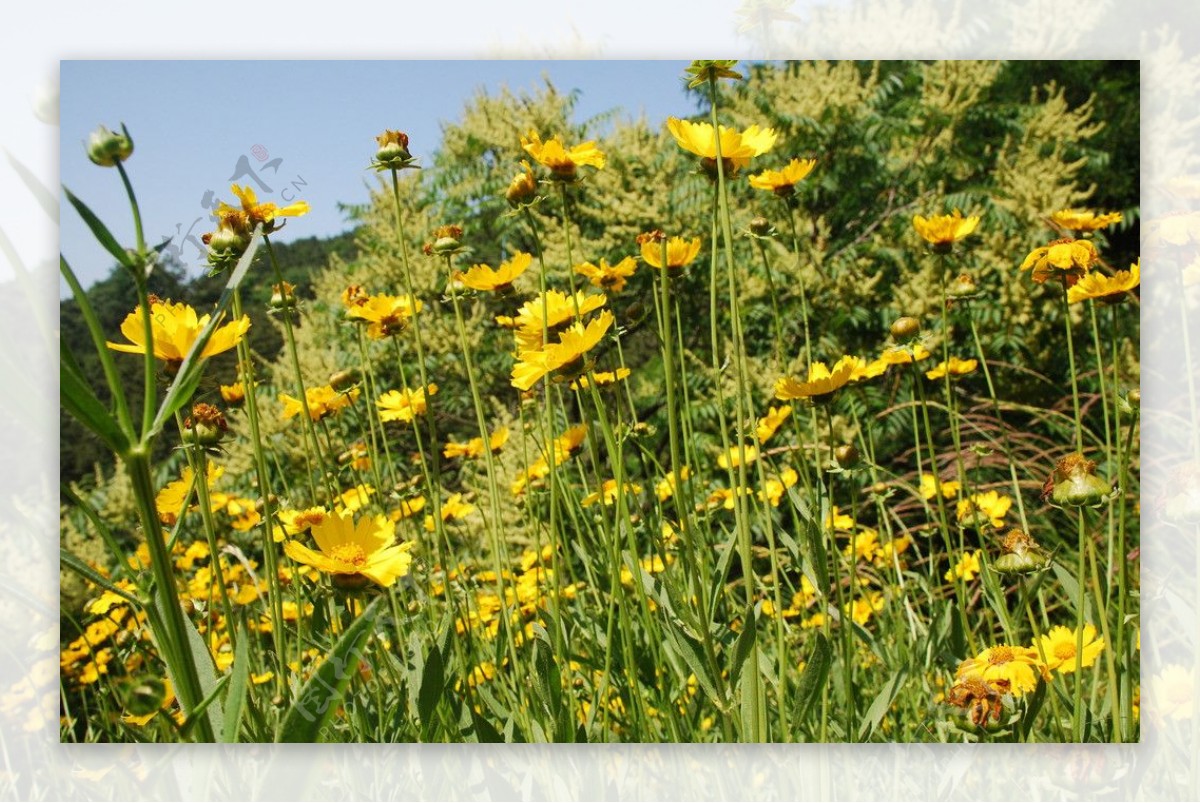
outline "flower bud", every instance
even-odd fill
[[[295,286],[285,281],[280,284],[272,284],[272,294],[268,303],[270,308],[276,310],[294,309],[296,306]]]
[[[961,300],[965,300],[977,297],[979,293],[978,287],[974,279],[968,274],[962,273],[947,285],[947,295],[950,299]]]
[[[519,208],[533,202],[537,196],[537,181],[528,162],[521,161],[523,171],[514,176],[505,194],[506,201],[514,208]]]
[[[749,230],[751,234],[757,237],[766,237],[773,236],[775,232],[774,227],[768,219],[762,216],[756,216],[749,222]]]
[[[921,324],[916,318],[909,316],[904,316],[895,320],[890,327],[890,333],[893,338],[898,341],[907,341],[912,339],[921,333]]]
[[[361,373],[356,369],[349,369],[336,372],[330,375],[329,380],[329,385],[336,391],[340,393],[347,392],[361,381]]]
[[[860,452],[853,444],[838,446],[834,451],[834,456],[838,466],[844,469],[850,469],[859,463],[861,456]]]
[[[388,129],[382,134],[376,137],[378,147],[375,157],[376,167],[390,169],[403,169],[412,165],[413,159],[408,147],[410,138],[403,132]]]
[[[1011,529],[1001,542],[1003,554],[994,561],[992,567],[1001,574],[1028,574],[1042,570],[1049,564],[1050,558],[1028,534],[1019,529]]]
[[[116,133],[102,125],[90,134],[86,146],[87,155],[92,162],[99,166],[112,167],[130,157],[134,148],[133,142],[124,126],[121,133]]]
[[[182,436],[185,442],[204,447],[214,446],[219,444],[228,429],[227,421],[219,409],[208,404],[200,403],[193,406],[192,415],[185,420]]]

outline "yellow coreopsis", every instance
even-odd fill
[[[1034,649],[1017,646],[998,645],[986,649],[978,655],[964,660],[956,670],[956,679],[976,678],[985,682],[994,683],[1003,682],[1008,690],[1016,697],[1036,689],[1039,675],[1045,671]]]
[[[1090,272],[1068,289],[1068,303],[1076,303],[1089,299],[1107,303],[1117,303],[1124,300],[1132,290],[1140,285],[1140,259],[1131,265],[1128,271],[1117,271],[1111,278],[1097,271]]]
[[[1099,214],[1092,211],[1071,209],[1065,209],[1053,213],[1050,218],[1052,224],[1061,229],[1078,233],[1095,231],[1113,224],[1121,222],[1124,216],[1119,212]]]
[[[1045,635],[1040,636],[1031,647],[1035,650],[1040,649],[1045,661],[1047,669],[1062,675],[1075,673],[1077,661],[1078,630],[1072,630],[1062,626],[1056,626]],[[1097,638],[1097,630],[1093,624],[1085,624],[1083,628],[1083,642],[1082,659],[1077,662],[1082,667],[1091,667],[1104,647],[1104,638]]]
[[[421,300],[406,296],[395,296],[383,294],[369,296],[365,301],[359,300],[347,307],[346,313],[347,317],[368,322],[367,335],[373,339],[382,339],[398,334],[404,330],[413,316],[423,308]]]
[[[437,393],[438,387],[435,383],[431,383],[425,388],[419,388],[412,390],[406,388],[400,391],[393,390],[383,394],[376,402],[379,412],[381,422],[399,421],[409,423],[413,421],[417,415],[424,415],[427,409],[427,398]]]
[[[676,235],[666,241],[666,269],[668,273],[677,273],[694,261],[700,252],[701,242],[699,236],[689,241]],[[643,260],[652,267],[663,269],[663,255],[662,238],[653,232],[638,237]]]
[[[358,398],[360,391],[356,386],[346,393],[336,391],[329,385],[306,388],[305,393],[309,415],[312,421],[316,422],[347,407]],[[286,394],[279,394],[279,400],[285,405],[281,416],[287,420],[304,413],[304,403],[298,399]]]
[[[948,361],[944,361],[926,372],[927,379],[934,380],[943,378],[948,374],[953,377],[969,374],[977,369],[979,362],[975,359],[962,360],[952,356]]]
[[[766,170],[761,173],[750,176],[748,180],[751,186],[759,190],[769,191],[782,198],[792,197],[795,191],[795,185],[806,178],[814,168],[817,163],[815,159],[793,159],[781,170]]]
[[[919,235],[937,249],[945,249],[974,232],[980,221],[980,216],[972,216],[964,218],[961,211],[955,209],[951,215],[937,215],[927,218],[921,215],[915,215],[913,219],[913,225]]]
[[[412,561],[413,542],[395,544],[394,525],[384,517],[363,516],[356,524],[352,514],[334,511],[312,526],[311,533],[320,551],[316,551],[294,540],[285,541],[284,551],[293,560],[331,575],[334,584],[341,588],[354,589],[364,587],[369,581],[384,587],[389,587],[399,578],[408,574]]]
[[[1065,238],[1035,249],[1027,256],[1020,266],[1021,271],[1032,269],[1032,277],[1035,283],[1043,283],[1051,278],[1061,278],[1068,286],[1075,283],[1089,271],[1098,259],[1097,251],[1091,241]]]
[[[575,379],[587,370],[586,356],[600,341],[614,322],[613,314],[606,310],[585,326],[579,321],[562,333],[558,342],[548,344],[540,349],[522,352],[512,371],[512,385],[521,390],[528,390],[546,374],[554,373],[563,380]]]
[[[833,393],[850,382],[856,366],[856,358],[847,356],[838,360],[831,369],[823,362],[813,362],[809,367],[807,381],[801,381],[785,376],[777,380],[775,387],[775,398],[782,400],[807,399],[817,403],[828,400]]]
[[[769,151],[776,143],[777,133],[772,129],[753,125],[742,131],[720,126],[718,133],[710,123],[694,123],[672,117],[667,120],[667,128],[681,148],[715,164],[718,148],[718,135],[721,158],[727,161],[733,173],[749,164],[750,160]]]
[[[575,266],[574,272],[588,278],[592,285],[613,292],[621,292],[627,284],[627,279],[635,273],[636,267],[636,261],[634,257],[627,257],[613,265],[609,265],[606,260],[600,259],[598,264],[587,262]]]
[[[521,138],[521,146],[533,159],[549,169],[556,180],[574,180],[579,166],[588,166],[601,169],[606,165],[606,158],[603,152],[598,149],[594,141],[588,141],[567,149],[557,137],[553,137],[543,142],[537,131],[531,131]]]
[[[512,291],[514,281],[531,265],[533,255],[523,252],[518,252],[495,269],[486,264],[476,264],[466,272],[455,272],[454,277],[466,287],[481,291],[490,291],[502,295]]]
[[[309,212],[310,208],[308,202],[300,201],[281,207],[272,202],[259,202],[253,189],[248,185],[244,187],[234,184],[230,188],[242,205],[241,210],[248,218],[251,230],[256,225],[262,223],[264,234],[269,234],[278,228],[275,222],[277,218],[301,216]],[[219,218],[234,209],[222,202],[216,212]]]
[[[198,316],[195,309],[186,304],[151,300],[150,310],[152,342],[149,347],[155,357],[176,366],[180,365],[211,320],[211,315]],[[201,360],[232,349],[244,337],[250,326],[249,316],[242,317],[215,329],[199,355]],[[108,348],[125,353],[145,354],[147,349],[142,308],[138,307],[126,317],[119,330],[131,342],[127,344],[107,342]]]

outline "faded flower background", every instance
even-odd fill
[[[1193,459],[1200,428],[1186,400],[1195,366],[1183,361],[1183,338],[1195,335],[1200,274],[1200,30],[1184,22],[1190,3],[1158,2],[1141,9],[1100,1],[953,2],[751,0],[695,3],[686,12],[630,2],[580,8],[555,21],[532,3],[493,4],[472,13],[473,30],[434,7],[405,9],[404,25],[376,25],[380,8],[342,5],[337,19],[297,5],[245,19],[139,3],[116,14],[38,19],[32,6],[13,11],[6,23],[3,145],[6,151],[0,257],[0,359],[8,379],[0,385],[5,446],[0,593],[0,797],[13,798],[409,797],[593,797],[885,798],[1194,799],[1200,794],[1200,719],[1195,716],[1200,550],[1200,464]],[[900,746],[752,747],[627,746],[583,749],[433,746],[190,748],[58,745],[56,727],[57,565],[53,348],[57,222],[57,62],[58,58],[151,57],[605,58],[666,57],[687,59],[711,53],[746,58],[1140,58],[1143,63],[1143,303],[1148,306],[1142,353],[1144,408],[1143,700],[1144,744],[1115,747],[1048,745],[1040,749]],[[147,99],[157,103],[220,103],[220,87],[209,98]],[[317,18],[323,31],[320,44],[307,38]],[[267,91],[248,76],[243,92]]]

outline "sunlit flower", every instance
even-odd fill
[[[422,302],[409,296],[396,296],[380,294],[371,296],[364,301],[355,299],[353,305],[347,307],[347,317],[368,322],[367,335],[373,339],[382,339],[398,334],[404,330],[412,317],[423,308]]]
[[[606,164],[605,155],[596,146],[595,141],[588,141],[572,147],[568,150],[556,136],[543,142],[539,134],[531,130],[528,135],[521,138],[521,146],[534,160],[548,168],[557,180],[570,180],[574,178],[579,166],[590,166],[601,170]]]
[[[922,344],[917,343],[909,347],[896,346],[885,349],[879,359],[888,365],[901,365],[923,360],[932,356],[931,352]]]
[[[888,363],[882,359],[876,359],[869,362],[862,358],[855,356],[847,356],[842,359],[851,366],[851,372],[849,380],[850,384],[854,384],[877,377],[885,373],[888,367]]]
[[[853,621],[860,626],[865,626],[873,615],[884,608],[885,601],[881,592],[873,590],[856,597],[851,605],[847,605],[843,613],[849,613]]]
[[[798,473],[790,467],[784,467],[779,473],[777,477],[768,477],[759,495],[762,500],[767,502],[774,507],[778,507],[785,492],[798,482]]]
[[[316,422],[347,407],[358,398],[360,391],[356,386],[347,393],[336,392],[330,385],[305,388],[305,394],[309,415],[312,421]],[[285,405],[281,416],[287,420],[304,413],[304,404],[298,399],[286,394],[279,394],[279,400]]]
[[[838,507],[834,505],[825,519],[824,526],[829,529],[846,531],[854,528],[855,524],[852,516],[842,513]]]
[[[979,362],[975,359],[962,360],[953,356],[947,361],[942,361],[932,369],[926,371],[927,379],[934,380],[944,378],[948,373],[953,377],[969,374],[977,369]]]
[[[760,443],[765,443],[775,434],[778,429],[788,418],[792,414],[792,405],[783,405],[779,407],[770,406],[766,415],[758,420],[756,428],[756,435]]]
[[[151,301],[150,312],[153,356],[176,366],[180,365],[210,321],[211,316],[207,314],[198,317],[196,311],[187,304],[164,301]],[[248,315],[241,318],[216,328],[198,356],[202,359],[233,349],[242,339],[251,325]],[[138,307],[126,317],[119,329],[131,344],[107,343],[108,348],[125,353],[146,354],[145,332],[142,309]]]
[[[956,680],[974,677],[989,683],[1007,682],[1009,689],[1014,696],[1020,696],[1035,689],[1043,667],[1033,649],[1018,646],[998,645],[984,650],[977,656],[967,659],[960,663],[956,671]]]
[[[194,473],[190,465],[183,465],[180,479],[170,482],[159,491],[155,498],[155,504],[161,522],[167,526],[173,526],[183,511],[184,502],[193,485]],[[206,472],[207,483],[210,487],[224,474],[224,469],[209,461]],[[198,499],[197,494],[193,490],[192,497],[193,503]],[[213,505],[212,510],[216,510],[219,506]]]
[[[972,216],[964,218],[960,210],[955,209],[951,215],[935,215],[928,218],[921,215],[915,215],[913,219],[913,225],[919,235],[937,249],[942,250],[948,249],[954,243],[968,236],[975,231],[980,221],[980,216]]]
[[[766,170],[759,174],[750,176],[748,180],[752,187],[763,190],[772,192],[779,197],[786,198],[793,195],[795,185],[806,178],[811,172],[817,163],[815,159],[793,159],[781,170]]]
[[[963,553],[958,562],[944,574],[944,579],[948,582],[953,582],[958,579],[968,582],[975,578],[981,570],[980,559],[982,551],[977,549],[976,551]]]
[[[543,295],[539,295],[521,305],[516,316],[512,318],[510,328],[514,328],[518,352],[536,350],[542,347],[544,330],[548,330],[552,337],[566,326],[603,307],[607,302],[606,295],[599,293],[588,294],[582,291],[569,295],[557,290],[549,290]],[[499,316],[496,321],[503,323]]]
[[[1123,215],[1119,212],[1100,214],[1085,210],[1065,209],[1054,213],[1050,217],[1051,223],[1061,229],[1078,233],[1094,231],[1122,221]]]
[[[856,357],[842,357],[830,370],[824,362],[813,362],[809,368],[807,380],[802,382],[790,377],[782,377],[777,380],[775,387],[775,397],[780,400],[809,399],[815,402],[827,401],[834,392],[848,384],[854,371]]]
[[[1085,275],[1075,284],[1068,289],[1068,303],[1076,303],[1089,299],[1107,303],[1116,303],[1124,300],[1130,292],[1140,284],[1140,259],[1131,265],[1129,271],[1121,270],[1110,277],[1097,271],[1093,271]]]
[[[614,384],[627,378],[632,374],[631,369],[620,367],[614,371],[594,372],[590,377],[595,380],[596,387],[602,387],[608,385]],[[590,385],[588,376],[582,376],[570,383],[569,387],[573,390],[586,390]]]
[[[219,388],[220,395],[225,403],[231,406],[237,406],[244,402],[245,398],[245,389],[243,383],[239,381],[231,385],[220,385]]]
[[[309,203],[300,201],[281,207],[272,202],[259,203],[253,189],[248,185],[244,187],[234,184],[230,188],[241,204],[241,210],[248,218],[251,230],[261,222],[264,234],[269,234],[279,228],[275,222],[277,218],[302,216],[310,211]],[[216,211],[218,217],[231,208],[222,202]]]
[[[968,498],[959,500],[957,504],[957,518],[959,522],[969,526],[978,526],[985,521],[997,528],[1003,526],[1003,518],[1007,513],[1013,503],[1012,499],[993,490],[975,494]]]
[[[514,209],[518,209],[535,201],[537,197],[537,182],[530,165],[526,160],[520,162],[522,170],[512,178],[505,194],[506,200]]]
[[[612,266],[606,260],[600,259],[598,264],[587,262],[575,266],[574,272],[588,278],[592,285],[613,292],[620,292],[625,288],[628,278],[635,274],[637,264],[635,257],[626,257]]]
[[[624,483],[619,489],[615,480],[610,479],[603,482],[601,490],[589,494],[581,500],[581,506],[587,507],[602,501],[605,506],[611,506],[622,492],[627,495],[636,495],[641,493],[642,487],[635,483]]]
[[[753,125],[741,132],[723,126],[719,126],[719,135],[721,156],[730,167],[729,176],[748,164],[751,159],[769,151],[775,143],[778,134],[772,129]],[[713,166],[717,157],[718,140],[712,125],[704,122],[695,123],[671,117],[667,121],[668,129],[680,147],[708,161],[708,166]]]
[[[452,495],[441,504],[440,510],[441,518],[444,523],[465,518],[474,512],[476,508],[465,501],[461,492]],[[434,519],[432,515],[426,515],[424,522],[424,529],[429,532],[434,532],[436,528]]]
[[[1021,271],[1032,269],[1033,282],[1042,283],[1052,278],[1060,278],[1068,285],[1072,285],[1086,274],[1099,258],[1091,240],[1076,240],[1064,238],[1033,250],[1025,259],[1020,266]]]
[[[610,311],[604,311],[585,326],[581,323],[576,323],[561,333],[558,343],[551,343],[540,349],[522,352],[512,371],[512,385],[521,390],[528,390],[547,374],[554,373],[564,381],[576,378],[588,369],[586,355],[599,343],[613,323],[614,317]]]
[[[1077,661],[1077,643],[1078,631],[1057,625],[1046,634],[1038,638],[1032,646],[1036,652],[1040,646],[1040,654],[1044,656],[1046,668],[1061,675],[1075,673]],[[1085,624],[1083,628],[1083,645],[1081,667],[1091,667],[1104,647],[1104,638],[1097,638],[1097,629],[1091,624]]]
[[[719,467],[723,469],[733,468],[737,468],[741,465],[742,459],[742,450],[736,445],[730,447],[728,451],[718,456],[717,462]],[[744,449],[745,461],[747,465],[751,464],[758,459],[759,455],[758,447],[752,444],[745,444]]]
[[[456,272],[453,277],[469,288],[481,291],[490,291],[502,295],[512,291],[513,282],[529,267],[532,261],[532,255],[524,252],[517,252],[509,260],[502,262],[496,270],[485,264],[476,264],[466,272]]]
[[[285,509],[278,511],[276,515],[280,525],[275,527],[273,533],[274,540],[278,542],[282,541],[287,537],[298,535],[321,523],[328,513],[324,507],[317,506],[301,510]]]
[[[424,415],[427,410],[427,398],[437,393],[438,387],[435,383],[431,383],[425,388],[393,390],[383,394],[377,401],[381,422],[399,421],[409,423],[413,421],[417,415]]]
[[[933,474],[922,474],[920,478],[920,492],[923,498],[927,500],[932,499],[937,496],[939,484],[943,498],[948,499],[952,499],[957,496],[960,487],[960,483],[956,481],[938,480]]]
[[[700,252],[701,242],[699,236],[689,241],[676,235],[666,242],[666,269],[668,273],[677,273],[694,261]],[[643,260],[652,267],[661,269],[663,267],[662,256],[663,252],[662,239],[652,236],[641,235],[638,239]]]
[[[389,520],[396,522],[409,518],[422,511],[426,505],[426,499],[422,496],[418,496],[400,501],[398,508],[389,512],[388,516]]]
[[[410,551],[415,545],[411,542],[396,544],[394,526],[383,517],[363,516],[355,523],[352,513],[342,513],[334,511],[311,527],[311,533],[320,551],[316,551],[294,540],[285,541],[284,551],[293,560],[331,575],[335,585],[344,588],[362,588],[369,581],[388,588],[399,578],[407,575],[412,561]]]
[[[448,442],[444,448],[443,454],[448,460],[460,457],[475,458],[483,456],[484,452],[483,437],[475,437],[464,443]],[[489,437],[489,450],[494,453],[498,452],[508,440],[510,435],[508,427],[500,427]]]
[[[663,479],[656,483],[655,490],[657,498],[661,502],[665,502],[673,496],[676,490],[676,475],[674,471],[670,471]],[[690,469],[687,465],[680,467],[679,474],[680,479],[686,481],[690,475]]]

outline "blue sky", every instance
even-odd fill
[[[285,228],[277,239],[330,235],[348,228],[337,204],[365,202],[374,173],[365,169],[374,150],[374,136],[389,127],[408,132],[413,153],[425,166],[440,140],[442,123],[455,121],[477,89],[534,89],[546,75],[560,91],[579,90],[578,119],[618,108],[631,119],[644,114],[651,124],[695,112],[695,104],[684,94],[683,61],[305,61],[64,61],[61,66],[61,181],[103,218],[122,243],[134,243],[133,226],[117,171],[94,166],[85,156],[83,143],[96,125],[127,125],[135,141],[135,154],[127,164],[143,214],[147,239],[152,245],[171,235],[190,274],[199,274],[203,258],[194,242],[212,227],[204,202],[233,201],[227,188],[242,166],[251,168],[261,184],[243,170],[235,182],[254,186],[261,198],[281,202],[296,197],[309,201],[313,212]],[[60,227],[61,250],[85,285],[106,276],[112,261],[96,243],[76,213],[64,204]]]

